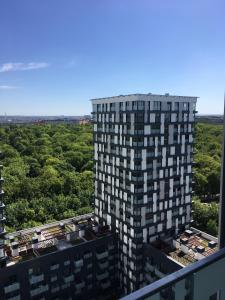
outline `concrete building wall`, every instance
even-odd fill
[[[97,239],[75,245],[61,251],[57,251],[35,258],[6,267],[0,274],[0,299],[16,300],[45,299],[51,300],[56,299],[99,299],[101,295],[105,299],[111,298],[112,292],[118,290],[118,284],[117,280],[118,276],[117,260],[118,260],[117,244],[114,234]]]

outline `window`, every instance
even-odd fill
[[[167,110],[169,110],[170,112],[171,108],[171,102],[167,102]]]
[[[174,106],[174,110],[178,111],[179,109],[179,102],[175,102]]]
[[[193,103],[193,111],[196,111],[196,103]]]
[[[170,113],[166,113],[165,116],[165,122],[169,123],[170,121],[171,123],[171,114]]]
[[[159,101],[154,101],[153,104],[153,110],[160,110],[161,108],[161,102]]]
[[[135,113],[135,122],[139,122],[140,123],[144,122],[144,114],[142,113]]]
[[[100,112],[101,110],[101,105],[99,104],[97,104],[97,112]]]
[[[42,272],[41,273],[41,269],[38,265],[37,267],[30,268],[29,271],[29,275],[33,275],[37,276],[41,274]]]
[[[93,112],[97,112],[97,105],[95,104],[93,104]]]
[[[115,111],[115,103],[110,103],[110,111]]]
[[[64,261],[64,266],[66,266],[70,265],[70,261],[68,260],[66,261]]]
[[[183,104],[183,108],[184,110],[188,110],[188,103],[184,102]]]
[[[143,110],[144,108],[144,101],[138,101],[137,104],[138,107],[136,108],[139,110]]]
[[[57,264],[53,263],[50,268],[51,271],[58,269],[59,269],[59,264]]]
[[[155,121],[156,123],[160,123],[161,121],[161,114],[160,113],[156,113],[155,116]]]
[[[153,129],[157,130],[160,130],[160,124],[153,124],[151,125],[151,129],[155,130]]]

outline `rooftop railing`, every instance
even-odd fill
[[[167,299],[171,300],[175,299],[184,300],[188,299],[197,300],[209,300],[214,299],[225,300],[225,286],[224,282],[225,274],[225,247],[219,251],[201,260],[186,267],[163,278],[132,293],[120,299],[123,300],[160,300]]]

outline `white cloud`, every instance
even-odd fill
[[[0,90],[11,90],[19,88],[15,86],[4,85],[0,85]]]
[[[46,68],[50,65],[49,64],[44,62],[32,62],[28,63],[7,63],[3,64],[0,68],[0,73],[15,71],[19,71],[34,70]]]

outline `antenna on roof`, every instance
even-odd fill
[[[224,106],[223,125],[223,138],[222,157],[221,169],[220,188],[220,198],[219,217],[219,249],[221,249],[225,247],[225,93],[224,96]]]

